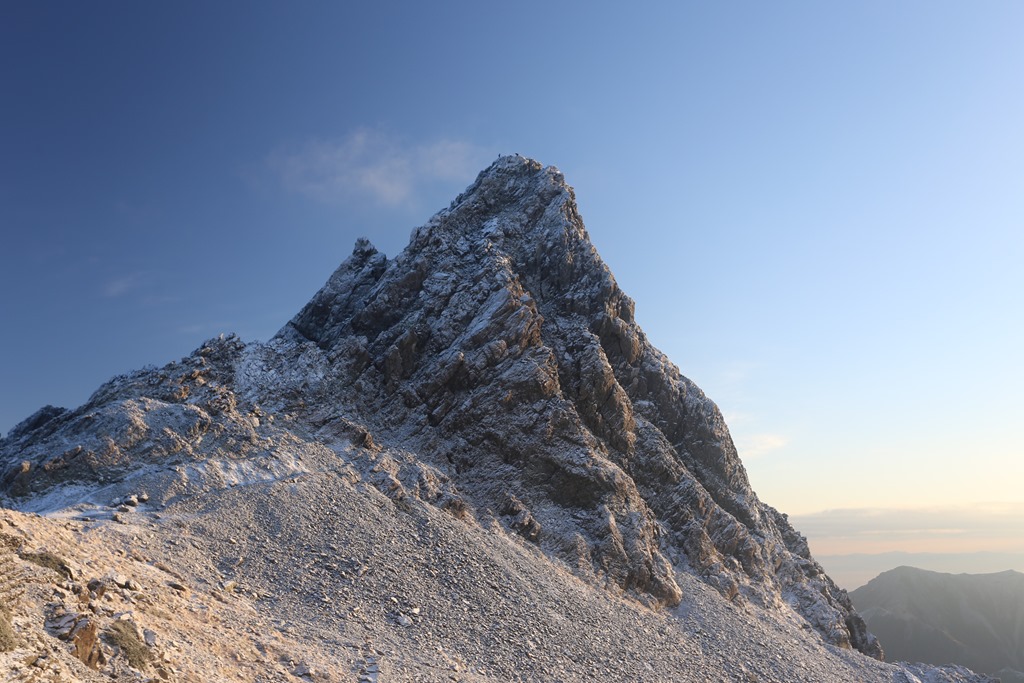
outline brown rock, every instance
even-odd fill
[[[72,645],[72,653],[85,664],[96,671],[106,662],[101,649],[98,637],[99,630],[96,623],[93,619],[86,617],[79,620],[69,634],[68,639]]]

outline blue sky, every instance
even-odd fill
[[[518,152],[559,167],[574,186],[591,238],[636,306],[647,335],[722,407],[761,499],[787,512],[966,508],[993,511],[1024,540],[1024,360],[1024,82],[1024,5],[1017,2],[870,2],[650,3],[625,10],[620,3],[4,3],[0,8],[0,217],[3,239],[0,255],[0,430],[5,432],[44,403],[76,406],[112,374],[181,357],[221,331],[265,340],[305,303],[363,234],[390,256],[403,249],[411,230],[443,206],[498,154]]]

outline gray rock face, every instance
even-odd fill
[[[320,353],[326,373],[318,384],[294,393],[323,412],[314,422],[327,422],[340,405],[379,438],[401,444],[446,473],[482,517],[496,514],[504,525],[520,533],[524,513],[531,519],[529,538],[582,574],[657,604],[675,604],[681,598],[674,571],[694,571],[735,601],[789,602],[833,642],[880,656],[882,652],[846,598],[810,556],[805,541],[778,512],[757,500],[718,408],[650,343],[633,319],[634,302],[621,291],[589,240],[571,190],[557,170],[520,157],[503,157],[479,176],[475,184],[413,235],[409,247],[390,263],[364,241],[269,346],[287,353]],[[502,515],[511,496],[517,502],[517,515]]]
[[[758,501],[718,408],[648,341],[633,319],[634,303],[620,289],[588,238],[571,189],[557,170],[514,155],[498,159],[470,188],[413,234],[408,248],[391,262],[364,240],[300,312],[270,342],[245,345],[234,338],[212,340],[183,361],[113,379],[75,412],[46,407],[0,440],[2,490],[16,496],[45,494],[67,484],[114,484],[133,468],[154,466],[145,488],[159,502],[192,487],[254,476],[274,477],[352,445],[362,450],[363,476],[396,501],[413,495],[475,524],[516,535],[588,580],[656,607],[680,602],[679,572],[695,574],[735,603],[774,609],[789,605],[830,642],[881,658],[882,650],[842,591],[829,579],[784,515]]]

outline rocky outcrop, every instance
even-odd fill
[[[694,573],[735,603],[749,602],[772,609],[786,602],[832,643],[881,657],[881,650],[841,590],[826,576],[786,517],[760,501],[752,490],[719,409],[651,344],[634,320],[634,307],[590,243],[571,190],[557,170],[518,156],[501,157],[447,208],[414,232],[407,249],[391,261],[363,239],[312,300],[268,343],[244,345],[235,338],[213,340],[183,361],[114,379],[77,410],[45,409],[17,427],[0,445],[5,490],[14,495],[41,493],[68,482],[112,481],[141,464],[182,464],[174,495],[193,462],[266,463],[294,453],[295,462],[357,447],[359,474],[395,500],[409,495],[522,538],[586,579],[655,606],[675,606],[682,597],[677,572]]]
[[[447,473],[483,517],[494,510],[510,529],[520,533],[524,514],[532,521],[528,537],[584,574],[660,604],[675,604],[681,595],[672,574],[679,569],[697,572],[730,598],[767,604],[786,599],[834,642],[881,656],[880,648],[853,612],[847,599],[810,556],[805,543],[782,516],[756,499],[718,408],[649,343],[633,318],[634,302],[622,292],[588,238],[571,190],[557,170],[520,157],[503,157],[485,171],[467,191],[413,234],[409,248],[390,262],[363,240],[306,307],[270,342],[273,348],[322,357],[323,380],[305,390],[307,405],[343,407],[382,438],[400,443]],[[516,501],[516,515],[505,514],[510,498]],[[360,396],[352,402],[348,385]]]

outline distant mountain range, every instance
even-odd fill
[[[1024,608],[1024,574],[1014,571],[985,574],[947,574],[904,566],[885,572],[850,594],[854,604],[883,644],[888,659],[936,664],[957,664],[1001,677],[1004,683],[1024,682]]]
[[[887,552],[883,553],[862,553],[835,555],[815,554],[815,558],[819,561],[833,580],[840,586],[850,591],[863,586],[878,575],[896,567],[909,566],[937,572],[980,574],[995,573],[1008,569],[1024,570],[1024,553],[1016,552],[929,553],[923,552]],[[802,520],[795,516],[791,519],[797,524]]]

